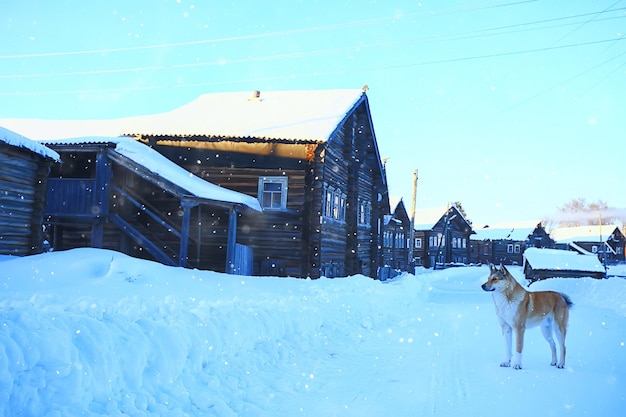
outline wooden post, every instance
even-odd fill
[[[190,224],[191,216],[190,214],[191,208],[197,204],[185,201],[181,201],[181,206],[183,209],[182,228],[181,233],[179,253],[179,266],[183,267],[187,267],[188,248],[189,240]]]
[[[415,229],[414,231],[415,223],[416,197],[416,193],[418,176],[418,170],[416,169],[413,173],[413,188],[411,209],[410,218],[409,244],[408,259],[408,266],[413,269],[411,272],[414,273],[414,269],[413,261],[414,257],[415,241]]]
[[[237,212],[234,206],[229,209],[229,222],[227,234],[228,235],[227,240],[226,267],[226,273],[233,274],[235,269],[235,252],[236,240],[237,218]]]
[[[95,197],[94,206],[90,208],[92,216],[92,237],[91,246],[95,248],[102,248],[104,237],[104,222],[107,221],[109,213],[109,193],[110,167],[104,149],[101,148],[97,151],[95,164],[96,170],[93,193]]]

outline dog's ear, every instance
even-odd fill
[[[491,263],[489,263],[490,273],[492,273],[496,271],[497,270],[495,266]]]
[[[501,270],[507,275],[511,275],[507,268],[503,265],[501,263]]]

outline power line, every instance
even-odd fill
[[[167,48],[171,48],[245,40],[288,35],[312,32],[325,31],[349,27],[382,22],[392,20],[398,20],[397,16],[386,16],[384,17],[374,18],[306,28],[291,29],[272,32],[255,34],[234,36],[202,40],[139,46],[72,51],[45,52],[41,53],[9,55],[0,56],[0,60],[17,59],[81,55],[112,53]],[[509,3],[478,7],[462,10],[462,12],[470,12],[495,8],[507,7],[536,2],[540,0],[523,0]],[[442,14],[455,13],[458,8],[448,8],[428,12],[422,11],[401,16],[404,18],[426,14]]]
[[[599,16],[610,11],[613,11],[610,9],[622,1],[618,0],[606,8],[602,11],[594,15],[586,21],[581,24],[569,32],[564,35],[554,43],[554,45],[558,44],[558,43],[589,23],[594,20]]]
[[[620,41],[626,39],[622,37],[617,38],[563,45],[491,54],[479,55],[413,63],[391,65],[363,68],[362,69],[368,71],[375,71],[429,65],[435,65],[454,62],[476,60],[548,51],[561,49],[578,47],[610,42]],[[123,92],[153,90],[169,88],[178,88],[201,87],[213,85],[235,84],[244,82],[261,81],[281,80],[287,78],[284,76],[276,76],[263,78],[214,82],[200,83],[185,83],[169,85],[138,87],[132,87],[116,89],[74,90],[70,90],[23,93],[0,93],[0,96],[42,95],[85,94],[107,92]],[[354,70],[338,70],[334,71],[317,72],[310,74],[302,74],[294,76],[297,78],[303,78],[344,74]],[[603,62],[565,81],[559,85],[568,82],[585,74],[617,58],[622,54]],[[552,87],[530,98],[530,100],[556,87]]]
[[[549,92],[560,86],[579,78],[596,69],[603,66],[620,57],[626,55],[626,51],[622,53],[604,61],[577,74],[548,88],[547,88],[536,94],[506,109],[505,111],[508,111],[528,103]],[[583,93],[580,95],[583,95],[587,93],[626,64],[626,62],[624,62],[600,80],[593,85]]]
[[[155,66],[77,71],[49,73],[16,74],[0,75],[0,79],[18,79],[48,77],[76,76],[110,74],[130,72],[136,72],[193,68],[244,63],[261,62],[283,59],[289,59],[323,55],[360,49],[376,47],[382,47],[431,40],[466,40],[477,37],[492,36],[497,36],[534,30],[543,30],[556,27],[573,25],[579,22],[556,25],[544,26],[536,28],[527,28],[504,32],[500,30],[517,27],[564,20],[579,17],[591,15],[597,15],[597,13],[587,13],[574,16],[570,16],[496,27],[489,28],[441,37],[437,36],[404,39],[400,41],[385,42],[374,45],[364,45],[345,47],[340,47],[317,50],[256,57],[249,57],[224,61],[197,62],[193,63]],[[605,18],[598,21],[620,18],[626,18],[626,16]],[[610,46],[623,39],[616,38]],[[612,10],[626,10],[626,7]],[[455,58],[450,61],[441,62],[455,62]],[[182,44],[170,44],[179,46]],[[487,32],[500,31],[496,33]]]

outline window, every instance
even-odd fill
[[[358,202],[358,223],[361,225],[370,225],[371,202],[359,199]]]
[[[430,247],[434,247],[445,246],[445,236],[444,236],[440,233],[439,233],[435,236],[430,236],[429,241],[429,245]]]
[[[325,184],[324,204],[322,213],[324,217],[344,222],[346,213],[346,194],[337,189]]]
[[[384,247],[389,248],[393,247],[392,246],[392,232],[388,231],[385,231],[383,237],[384,235]]]
[[[515,244],[514,251],[517,255],[518,254],[521,252],[521,248],[520,244]]]
[[[395,247],[398,248],[404,248],[405,246],[404,247],[405,238],[404,233],[401,232],[397,232],[395,236]]]
[[[259,177],[258,194],[258,199],[263,209],[268,210],[284,210],[287,206],[287,177]]]
[[[512,244],[508,244],[507,247],[507,253],[513,253],[513,246]]]
[[[422,239],[420,238],[415,238],[415,243],[414,248],[416,248],[418,249],[422,247]]]
[[[332,216],[333,209],[332,208],[333,198],[333,194],[334,190],[330,187],[326,186],[325,197],[323,213],[323,216],[329,218]]]

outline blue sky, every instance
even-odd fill
[[[381,156],[386,157],[390,192],[403,197],[410,208],[413,171],[418,168],[417,207],[428,207],[460,201],[476,227],[501,221],[538,219],[555,214],[557,208],[576,198],[605,201],[611,207],[626,209],[624,174],[626,145],[626,0],[518,1],[475,0],[403,1],[220,1],[26,1],[0,1],[0,117],[68,119],[121,117],[172,110],[206,92],[268,90],[359,88],[366,84]]]

